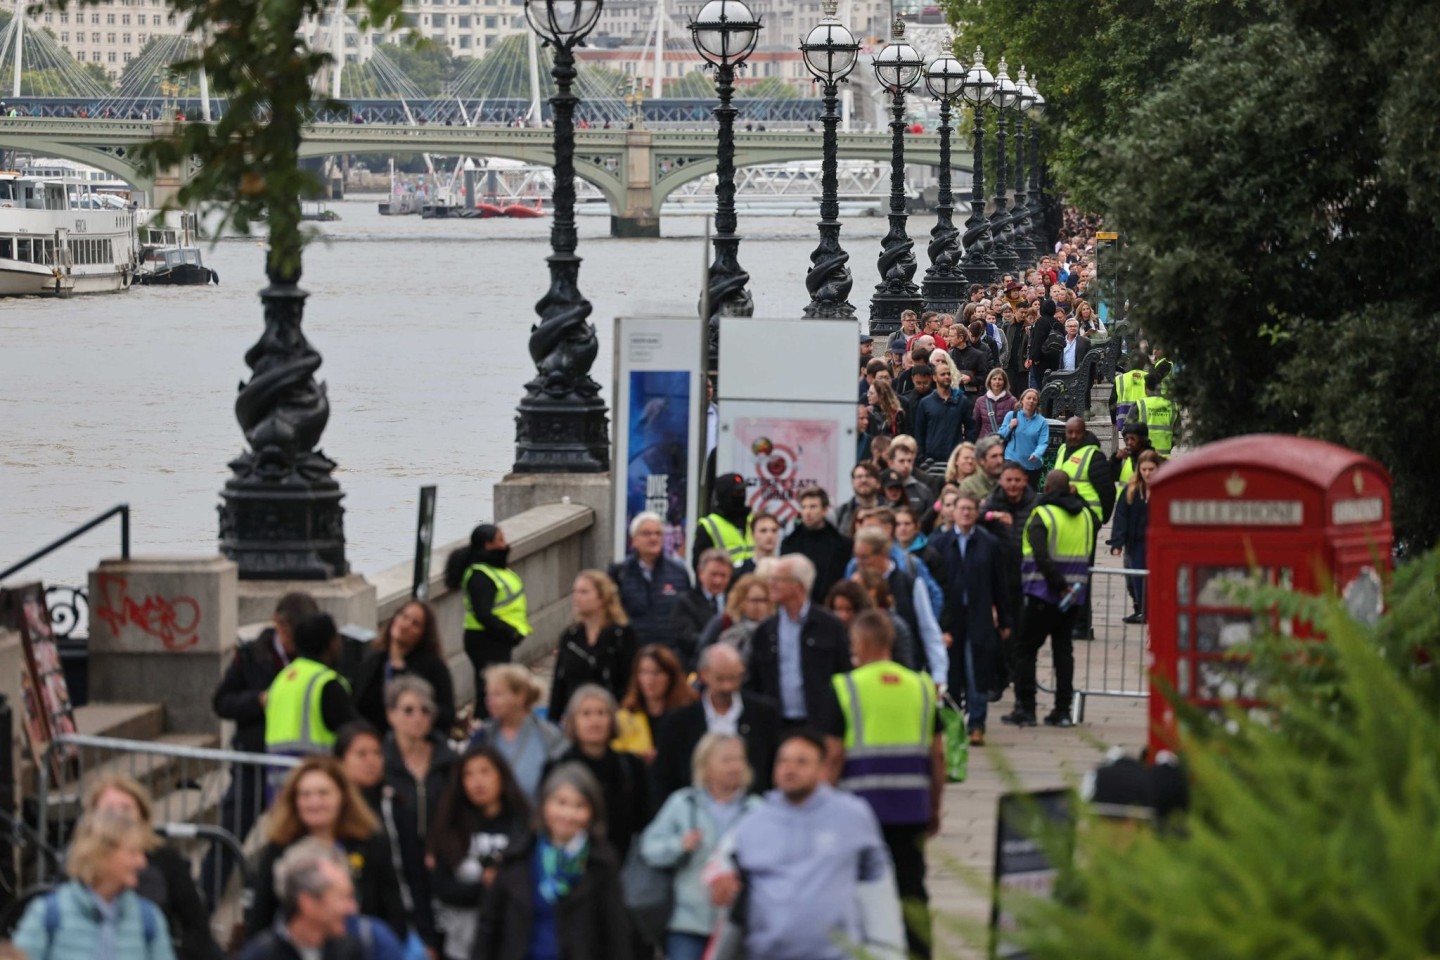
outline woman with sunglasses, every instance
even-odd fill
[[[385,781],[401,802],[400,806],[416,816],[415,831],[422,845],[426,842],[428,831],[456,758],[442,734],[434,729],[433,719],[436,711],[432,689],[427,681],[413,675],[404,675],[390,682],[385,693],[387,719],[392,729],[385,742]]]

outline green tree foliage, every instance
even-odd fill
[[[1002,54],[1007,58],[1012,79],[1023,65],[1035,74],[1048,103],[1049,161],[1069,191],[1072,200],[1087,208],[1100,209],[1097,184],[1082,175],[1075,165],[1099,146],[1126,132],[1128,112],[1187,59],[1197,41],[1238,30],[1255,19],[1268,0],[1095,0],[1089,3],[1039,4],[1018,0],[944,0],[949,19],[956,27],[956,54],[968,63],[977,44],[984,50],[988,66],[994,71]]]
[[[800,91],[794,86],[777,77],[766,77],[752,84],[747,84],[737,87],[736,96],[760,99],[793,99],[802,95]]]
[[[713,73],[701,69],[697,67],[679,78],[667,78],[663,85],[662,91],[665,98],[689,98],[700,99],[716,97]]]
[[[1265,696],[1273,708],[1265,721],[1236,715],[1233,728],[1190,740],[1185,752],[1192,779],[1193,809],[1184,832],[1158,836],[1092,823],[1079,833],[1073,902],[1024,904],[1025,940],[1038,960],[1112,960],[1116,957],[1305,960],[1411,960],[1440,953],[1440,783],[1436,747],[1440,742],[1440,684],[1433,665],[1440,652],[1440,554],[1431,553],[1398,575],[1386,616],[1373,628],[1355,623],[1338,600],[1290,604],[1313,611],[1324,642],[1272,638],[1259,644]]]
[[[316,75],[331,61],[328,54],[312,49],[298,34],[306,16],[334,15],[335,5],[324,0],[171,0],[171,7],[191,30],[204,30],[211,39],[199,58],[176,65],[182,72],[205,67],[216,96],[228,98],[228,109],[215,124],[183,123],[171,137],[140,145],[134,152],[151,171],[174,168],[194,157],[200,161],[200,169],[181,189],[176,201],[182,208],[204,203],[221,206],[225,224],[247,233],[251,222],[268,215],[270,234],[266,271],[272,282],[289,283],[299,279],[304,238],[300,220],[300,197],[319,195],[319,177],[302,169],[298,157],[302,128],[313,116],[312,88]],[[387,30],[401,27],[401,0],[345,0],[342,11],[359,13],[363,29]]]
[[[465,63],[452,55],[447,46],[429,41],[386,43],[377,47],[404,75],[427,95],[440,96],[445,92],[446,84],[453,80]],[[350,64],[345,67],[347,73],[358,65]]]
[[[1440,40],[1440,7],[1416,0],[1172,0],[1027,7],[1012,0],[949,0],[963,52],[982,42],[992,67],[999,52],[1036,72],[1049,104],[1044,127],[1058,184],[1074,203],[1102,214],[1125,238],[1121,295],[1132,303],[1131,316],[1182,365],[1175,386],[1196,442],[1256,431],[1311,434],[1362,450],[1388,466],[1396,481],[1397,521],[1410,546],[1424,548],[1440,537],[1440,503],[1429,492],[1440,461],[1429,413],[1440,407],[1440,389],[1431,371],[1440,322],[1432,294],[1440,269],[1426,252],[1440,239],[1440,150],[1435,149],[1435,117],[1440,106],[1440,62],[1430,52]]]

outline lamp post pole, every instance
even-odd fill
[[[1045,226],[1045,207],[1041,192],[1040,175],[1038,120],[1044,113],[1046,101],[1038,88],[1035,75],[1030,76],[1030,86],[1033,97],[1031,106],[1026,116],[1026,127],[1029,143],[1029,190],[1028,195],[1030,222],[1030,237],[1033,245],[1042,253],[1049,249]]]
[[[1033,102],[1034,93],[1028,82],[1026,70],[1022,64],[1016,83],[1017,91],[1012,131],[1015,141],[1015,166],[1011,218],[1012,245],[1017,257],[1022,272],[1035,264],[1036,251],[1031,235],[1030,210],[1025,190],[1025,159],[1026,141],[1022,123]]]
[[[600,0],[526,0],[525,13],[532,27],[555,52],[552,74],[557,90],[550,100],[553,117],[555,163],[549,289],[536,305],[539,320],[531,332],[529,348],[537,375],[526,384],[526,394],[520,401],[517,418],[517,455],[513,470],[518,473],[596,473],[608,471],[610,463],[607,409],[589,372],[599,350],[595,329],[588,320],[592,307],[577,288],[581,258],[576,255],[578,241],[575,216],[574,113],[579,98],[571,92],[576,76],[574,49],[592,28],[601,8]]]
[[[718,366],[721,317],[750,317],[754,311],[753,297],[747,287],[749,276],[737,261],[741,237],[736,232],[734,122],[737,112],[732,103],[735,77],[754,48],[761,25],[742,0],[710,0],[691,23],[692,39],[697,50],[715,69],[719,102],[713,112],[718,122],[716,209],[715,219],[716,233],[713,239],[715,258],[709,269],[708,284],[701,302],[702,315],[708,310],[709,367],[713,372]]]
[[[854,283],[848,265],[849,256],[840,246],[837,163],[838,143],[838,86],[855,66],[859,46],[850,31],[835,17],[839,0],[823,0],[824,18],[810,33],[801,47],[807,69],[822,86],[823,104],[822,186],[821,219],[818,224],[820,240],[811,257],[811,266],[805,279],[811,302],[803,309],[806,318],[852,320],[856,309],[847,299]]]
[[[923,285],[923,310],[954,314],[962,308],[966,298],[967,278],[957,265],[961,255],[959,230],[953,224],[953,202],[951,168],[952,106],[961,95],[966,68],[948,52],[953,44],[952,40],[945,45],[947,52],[936,58],[925,69],[926,90],[940,103],[940,164],[937,218],[927,250],[930,262],[925,274]]]
[[[997,114],[996,131],[996,156],[997,166],[993,207],[990,217],[990,226],[992,239],[990,255],[1001,275],[1015,272],[1019,261],[1012,244],[1013,233],[1008,210],[1006,193],[1008,184],[1006,115],[1014,100],[1016,89],[1014,82],[1009,78],[1006,60],[1002,57],[995,77]]]
[[[965,75],[962,90],[965,99],[972,107],[974,120],[972,136],[973,143],[971,207],[963,236],[964,256],[960,266],[971,282],[989,283],[998,279],[997,265],[986,252],[990,244],[990,226],[985,211],[984,187],[983,118],[985,105],[992,101],[995,91],[995,79],[984,66],[982,50],[977,47],[974,54],[974,62]]]
[[[892,135],[889,229],[883,241],[878,263],[880,278],[871,301],[870,333],[877,337],[887,337],[899,328],[901,314],[906,310],[919,311],[922,305],[919,288],[913,281],[917,266],[913,251],[913,241],[907,236],[904,147],[906,94],[920,80],[924,60],[904,38],[905,23],[897,17],[892,28],[892,41],[874,58],[874,69],[881,84],[891,95],[892,118],[890,124]]]

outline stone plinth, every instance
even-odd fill
[[[536,507],[567,502],[594,510],[594,524],[585,533],[581,547],[581,562],[585,568],[605,569],[613,560],[615,546],[613,533],[614,501],[613,479],[610,474],[566,474],[510,473],[494,487],[494,509],[497,524]]]
[[[219,556],[192,558],[141,558],[104,560],[89,576],[90,618],[89,653],[90,699],[95,702],[161,702],[165,707],[167,729],[177,733],[219,733],[219,722],[210,708],[211,695],[235,644],[237,568],[233,562]]]
[[[238,608],[238,622],[246,624],[271,621],[275,607],[280,598],[291,592],[304,592],[314,598],[321,611],[329,614],[340,628],[352,624],[371,630],[376,629],[376,589],[362,575],[353,573],[344,577],[317,581],[272,581],[250,580],[240,581],[237,588]]]

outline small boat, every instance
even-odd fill
[[[145,285],[207,285],[212,282],[219,284],[218,274],[213,270],[204,266],[199,248],[195,246],[173,246],[153,249],[144,267],[136,274],[136,282]]]
[[[329,209],[323,202],[315,201],[302,201],[300,220],[305,221],[315,221],[328,222],[337,221],[341,219],[339,214]]]
[[[491,218],[504,216],[504,209],[503,205],[496,201],[499,199],[492,195],[487,195],[487,197],[476,203],[476,208],[481,218]]]
[[[518,202],[503,206],[503,215],[509,218],[529,219],[542,217],[546,215],[543,205],[543,198],[535,197],[526,202]]]

